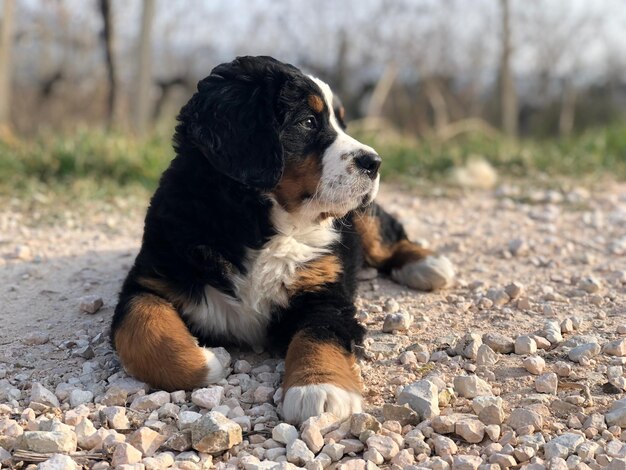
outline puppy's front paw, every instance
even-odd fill
[[[317,416],[325,412],[329,412],[342,419],[347,417],[354,413],[362,412],[362,399],[359,392],[349,391],[330,383],[323,383],[321,384],[296,386],[292,387],[287,390],[283,399],[283,416],[286,421],[293,424],[299,424],[313,416]]]
[[[433,255],[429,255],[423,259],[415,262],[410,262],[399,268],[392,270],[391,275],[395,281],[417,290],[428,291],[440,289],[448,286],[451,284],[455,274],[453,265],[447,257],[441,255],[437,256]]]
[[[360,372],[353,355],[333,342],[320,341],[300,333],[294,337],[287,353],[283,383],[283,401],[282,412],[284,420],[293,424],[299,424],[311,417],[330,412],[342,419],[361,411],[362,405]]]

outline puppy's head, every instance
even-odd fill
[[[257,188],[273,199],[287,211],[300,213],[317,218],[320,214],[343,215],[354,208],[372,201],[378,189],[380,158],[373,149],[347,135],[343,121],[343,108],[327,84],[316,78],[307,76],[291,65],[281,63],[269,57],[241,57],[232,62],[215,67],[210,76],[199,82],[198,91],[180,113],[175,142],[180,152],[189,144],[201,150],[215,170],[242,184]]]

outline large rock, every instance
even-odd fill
[[[513,339],[498,333],[486,333],[482,339],[484,344],[488,345],[494,352],[498,353],[507,354],[513,352],[515,343]]]
[[[135,398],[130,406],[131,409],[139,411],[152,411],[156,410],[165,404],[170,402],[170,394],[164,391],[160,391],[148,395],[142,396]]]
[[[295,439],[287,444],[286,451],[286,457],[289,462],[299,466],[302,466],[314,460],[315,456],[308,448],[306,444],[300,439]]]
[[[147,427],[143,426],[133,433],[128,439],[128,443],[140,451],[146,457],[152,456],[165,441],[166,437],[161,435],[157,432]]]
[[[527,335],[521,335],[516,338],[515,343],[515,354],[522,355],[536,354],[537,349],[537,345],[535,340],[531,337]]]
[[[472,398],[483,395],[491,395],[492,391],[491,387],[488,383],[476,376],[456,376],[454,379],[454,388],[458,395],[467,398]]]
[[[218,412],[209,412],[191,426],[192,447],[198,451],[215,454],[229,449],[242,442],[242,431],[240,426],[236,423],[228,419]]]
[[[56,454],[47,460],[39,464],[37,467],[38,470],[75,470],[78,468],[76,464],[70,456],[60,454]]]
[[[547,460],[558,457],[565,459],[576,450],[577,447],[585,441],[585,439],[582,435],[574,433],[565,433],[551,440],[544,445],[544,455]]]
[[[454,457],[453,461],[452,470],[477,470],[482,463],[482,459],[480,456],[470,455],[460,455]]]
[[[626,356],[626,338],[624,338],[605,343],[602,350],[605,354],[622,357]]]
[[[458,447],[452,439],[442,436],[437,435],[432,438],[433,443],[435,452],[437,456],[444,457],[453,455],[458,452]]]
[[[113,467],[118,467],[122,465],[126,465],[138,463],[141,461],[142,455],[140,451],[129,444],[125,443],[119,443],[115,445],[115,449],[112,456],[111,463]]]
[[[76,436],[73,432],[59,431],[26,431],[23,435],[19,447],[31,451],[45,453],[68,453],[75,452],[77,447],[77,440]]]
[[[286,445],[298,439],[299,434],[297,430],[294,426],[287,423],[281,423],[272,428],[272,438],[276,441]]]
[[[387,436],[373,435],[367,439],[366,443],[369,449],[374,449],[380,453],[385,460],[389,460],[393,458],[400,450],[397,444],[394,440]]]
[[[456,422],[455,427],[455,433],[469,443],[478,443],[482,441],[484,437],[485,431],[485,425],[481,421],[474,419],[465,419]]]
[[[544,393],[556,395],[558,386],[558,377],[554,372],[550,372],[539,376],[535,379],[535,387],[536,391],[540,393]]]
[[[626,407],[620,407],[611,410],[610,412],[605,415],[606,422],[610,426],[618,426],[622,428],[626,428]]]
[[[534,411],[522,408],[517,408],[512,411],[507,422],[515,431],[523,427],[532,425],[534,429],[538,431],[542,429],[543,423],[543,417]]]
[[[599,354],[601,350],[600,345],[594,342],[583,344],[575,347],[570,350],[568,354],[569,359],[574,362],[580,362],[584,358],[589,359]]]
[[[420,380],[405,387],[400,394],[398,400],[399,405],[408,404],[413,410],[417,412],[422,419],[429,419],[439,415],[440,413],[438,399],[438,389],[435,384],[427,380]]]
[[[54,393],[47,389],[41,384],[37,382],[33,382],[31,390],[30,399],[31,402],[40,403],[48,406],[55,407],[59,407],[60,403]]]
[[[380,422],[373,416],[369,414],[365,413],[356,413],[352,415],[350,423],[350,431],[353,436],[357,437],[365,431],[369,430],[375,432],[379,431],[381,427]]]
[[[194,391],[191,396],[191,401],[198,406],[202,408],[206,408],[210,410],[214,408],[219,405],[223,397],[224,393],[224,388],[220,386],[211,386],[213,387],[203,388]]]

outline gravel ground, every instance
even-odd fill
[[[0,209],[0,459],[1,467],[69,469],[245,468],[372,469],[376,468],[485,469],[626,469],[626,185],[609,184],[595,192],[574,186],[562,191],[507,185],[492,191],[458,192],[425,197],[384,187],[379,200],[403,221],[411,237],[447,254],[457,267],[457,283],[449,290],[427,294],[410,291],[366,270],[360,274],[359,318],[370,329],[360,362],[365,384],[365,410],[343,422],[328,414],[308,420],[299,430],[279,421],[282,360],[233,349],[222,352],[233,372],[218,385],[190,392],[155,391],[125,375],[108,343],[108,329],[118,289],[139,245],[144,207],[134,203],[82,203],[72,210],[48,211],[9,202]]]

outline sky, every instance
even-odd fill
[[[340,32],[344,30],[349,42],[347,67],[364,75],[380,75],[391,61],[407,74],[455,71],[456,75],[492,75],[498,64],[500,45],[499,0],[222,0],[157,0],[154,27],[154,74],[167,77],[183,72],[202,77],[216,64],[244,54],[268,54],[304,67],[333,68],[337,60]],[[626,0],[511,0],[515,50],[513,66],[517,76],[536,74],[544,62],[552,64],[553,73],[583,81],[600,80],[609,68],[626,70]],[[95,0],[18,0],[18,31],[21,35],[16,62],[25,81],[36,72],[55,67],[61,62],[87,77],[102,62],[98,47],[98,36],[101,26]],[[142,7],[142,0],[112,0],[116,33],[116,54],[121,64],[133,64]],[[131,80],[133,67],[121,67],[121,73]],[[60,37],[66,46],[60,50],[52,44]],[[73,51],[75,44],[93,53]]]

